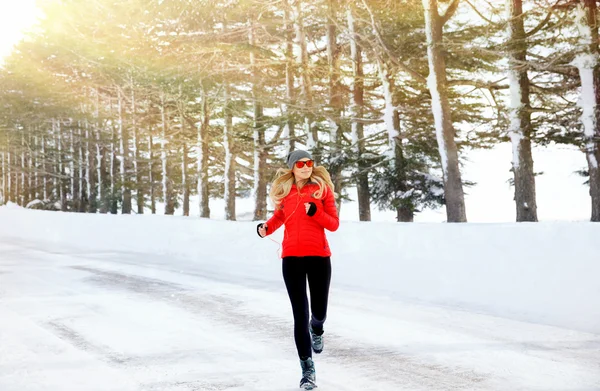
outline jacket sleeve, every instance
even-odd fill
[[[272,217],[266,222],[267,228],[266,234],[269,235],[276,231],[283,224],[285,220],[285,214],[281,208],[277,208],[279,209],[276,209]]]
[[[319,201],[317,204],[316,212],[312,218],[316,220],[322,227],[332,232],[336,231],[339,226],[339,219],[335,202],[335,199],[332,191],[328,188],[324,197],[322,205]]]

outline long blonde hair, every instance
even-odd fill
[[[282,201],[290,192],[295,180],[292,170],[293,169],[279,168],[276,174],[276,179],[273,181],[269,195],[277,210],[280,206]],[[318,184],[319,188],[313,195],[316,199],[321,199],[323,196],[327,185],[333,193],[334,191],[334,186],[329,173],[324,166],[315,166],[309,179],[298,185],[303,185],[309,182],[314,182]]]

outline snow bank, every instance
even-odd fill
[[[353,290],[405,300],[445,305],[517,319],[600,333],[600,224],[577,222],[483,224],[374,223],[342,222],[339,231],[328,235],[334,253],[333,294]],[[257,238],[255,222],[233,222],[174,216],[130,215],[93,215],[29,210],[11,207],[0,207],[0,235],[34,247],[37,242],[52,243],[57,252],[63,247],[78,248],[85,252],[109,252],[113,251],[160,254],[165,256],[192,259],[215,276],[222,275],[260,282],[281,279],[278,252],[282,229],[274,235],[273,240]]]

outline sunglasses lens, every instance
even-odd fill
[[[307,161],[297,161],[295,164],[297,168],[303,168],[305,164],[308,167],[313,167],[314,162],[313,160],[309,160]]]

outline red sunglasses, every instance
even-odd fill
[[[309,160],[305,161],[297,161],[295,164],[296,167],[299,168],[299,169],[304,167],[305,165],[310,168],[311,167],[313,167],[314,163],[314,161],[312,160]]]

